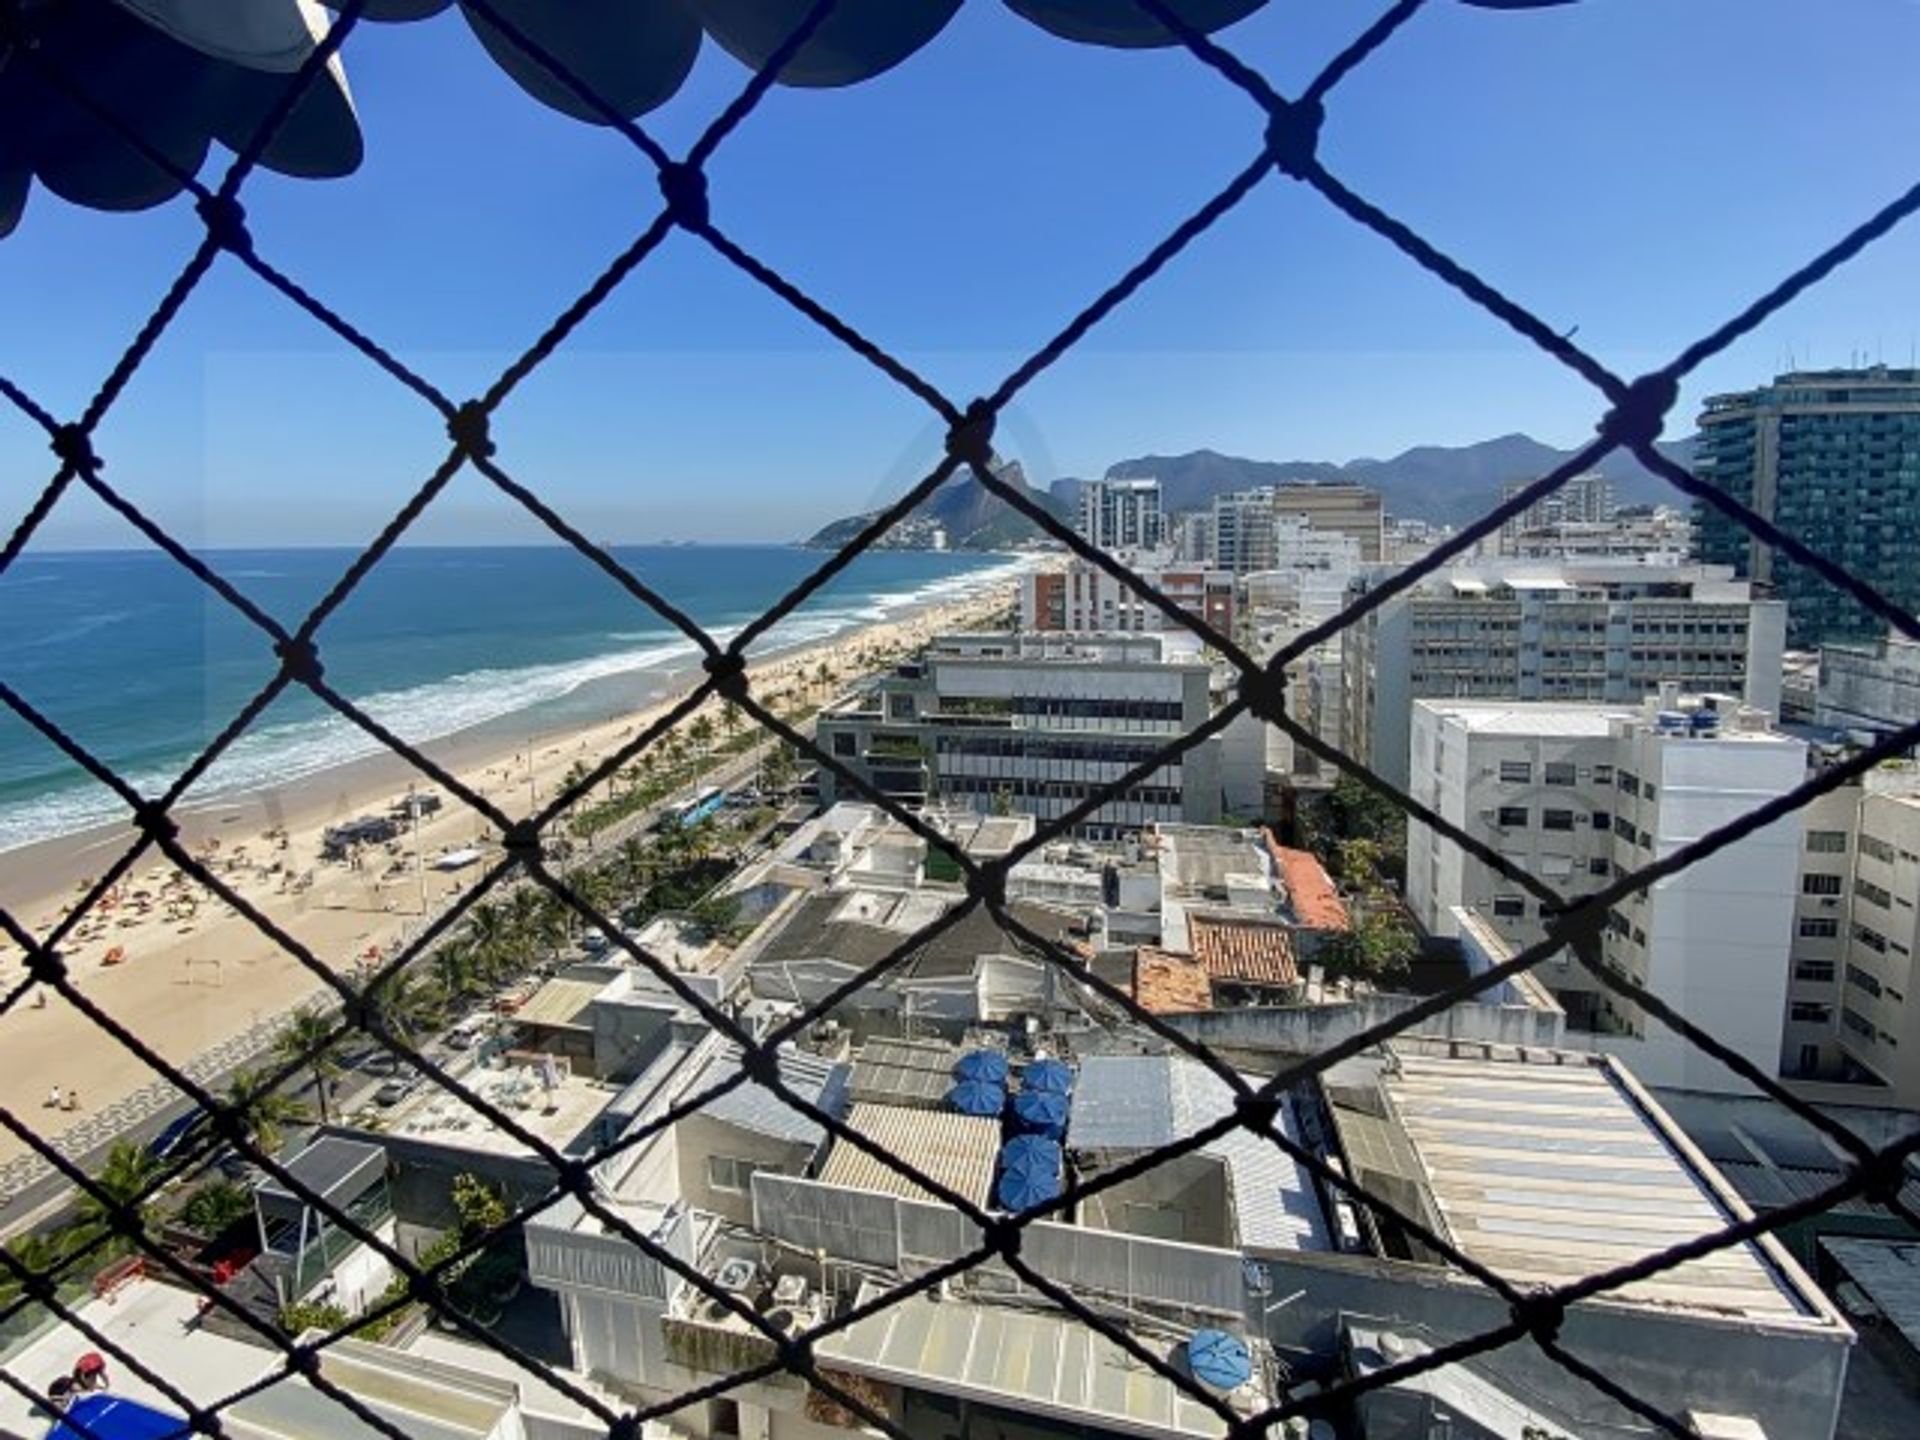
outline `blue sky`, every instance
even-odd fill
[[[1502,14],[1437,1],[1333,97],[1321,154],[1335,172],[1628,374],[1658,363],[1914,182],[1911,64],[1920,50],[1920,7],[1909,0],[1593,0],[1559,11]],[[1066,44],[985,0],[972,0],[939,38],[888,75],[844,91],[776,91],[710,165],[714,219],[737,240],[962,399],[991,386],[1255,154],[1263,121],[1252,105],[1181,51],[1117,52]],[[1021,398],[1000,439],[1037,480],[1097,473],[1122,457],[1205,447],[1261,458],[1349,458],[1522,431],[1561,445],[1588,435],[1599,406],[1583,384],[1293,183],[1276,176]],[[659,203],[650,166],[614,134],[551,113],[512,86],[453,13],[416,26],[362,26],[345,57],[369,150],[359,174],[328,183],[259,176],[247,201],[259,250],[457,396],[479,390],[651,217]],[[503,462],[597,537],[784,540],[895,492],[933,462],[940,438],[923,406],[684,235],[675,236],[514,400],[496,428]],[[212,544],[357,543],[371,534],[445,451],[434,414],[229,260],[222,261],[103,428],[98,442],[117,484],[195,541]],[[78,211],[37,190],[20,229],[0,246],[0,370],[62,414],[75,413],[198,237],[184,203],[132,217]],[[1697,375],[1682,403],[1766,378],[1788,362],[1845,363],[1853,351],[1905,364],[1920,328],[1920,230],[1907,227]],[[1346,0],[1276,0],[1221,38],[1286,89],[1295,89],[1379,8]],[[744,82],[741,66],[710,45],[683,91],[643,123],[678,151]],[[527,524],[465,476],[417,534],[438,541],[535,538]],[[11,412],[0,415],[1,483],[10,525],[52,468],[43,438]],[[71,503],[44,532],[47,544],[122,544],[129,536],[97,507]]]

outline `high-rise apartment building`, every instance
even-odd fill
[[[1529,531],[1549,530],[1565,525],[1601,525],[1613,520],[1616,509],[1612,481],[1605,475],[1595,472],[1571,477],[1552,492],[1534,502],[1507,520],[1500,531],[1502,553],[1512,553],[1507,546],[1510,537]],[[1533,482],[1529,479],[1509,482],[1502,487],[1502,503],[1508,501]]]
[[[1287,483],[1274,488],[1274,509],[1281,517],[1298,516],[1315,530],[1350,536],[1359,543],[1362,562],[1377,563],[1383,559],[1385,538],[1383,497],[1377,492],[1355,483],[1330,482],[1322,483]]]
[[[1214,499],[1209,530],[1216,568],[1238,575],[1273,568],[1275,533],[1274,491],[1272,487],[1260,488],[1218,496]]]
[[[1632,704],[1668,683],[1690,690],[1739,693],[1749,705],[1777,715],[1785,621],[1782,604],[1752,599],[1751,587],[1722,566],[1641,566],[1630,562],[1518,561],[1455,566],[1435,572],[1343,629],[1343,748],[1397,784],[1407,782],[1410,706],[1419,697],[1469,697],[1531,701],[1599,701]]]
[[[1422,700],[1412,707],[1412,795],[1516,865],[1570,897],[1591,893],[1799,785],[1806,773],[1807,745],[1771,729],[1768,716],[1726,697],[1683,702],[1672,690],[1639,706]],[[1797,812],[1630,897],[1610,912],[1602,957],[1772,1074],[1793,1066],[1799,1051],[1789,1021],[1802,821]],[[1582,966],[1562,955],[1534,970],[1567,1008],[1570,1027],[1619,1040],[1617,1048],[1652,1083],[1709,1090],[1742,1089],[1724,1068],[1651,1016],[1607,990]],[[1410,821],[1406,894],[1416,916],[1433,931],[1454,933],[1456,906],[1476,911],[1516,949],[1545,937],[1543,907],[1484,862]]]
[[[1209,666],[1183,657],[1158,634],[1077,636],[1018,633],[970,633],[939,638],[926,653],[840,706],[821,712],[815,733],[820,746],[881,791],[910,804],[936,799],[987,813],[999,809],[1049,820],[1060,816],[1098,788],[1155,755],[1175,737],[1202,724],[1211,713]],[[1216,822],[1221,814],[1220,742],[1217,735],[1170,761],[1078,828],[1087,838],[1110,838],[1162,821]],[[831,770],[819,770],[823,802],[847,798]]]
[[[1109,552],[1155,549],[1163,541],[1162,489],[1158,478],[1105,479],[1082,481],[1079,493],[1081,535],[1096,548]]]
[[[1819,652],[1817,691],[1813,719],[1821,726],[1873,735],[1891,733],[1920,719],[1920,644],[1890,630],[1877,644],[1825,645]]]
[[[1920,370],[1875,368],[1788,373],[1755,390],[1709,397],[1699,418],[1693,468],[1701,480],[1741,502],[1909,610],[1920,608]],[[1697,553],[1706,562],[1733,565],[1738,573],[1769,585],[1789,605],[1789,639],[1795,646],[1876,637],[1884,623],[1824,579],[1753,537],[1746,528],[1709,505],[1696,505]]]

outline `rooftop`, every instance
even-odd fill
[[[1056,1416],[1098,1429],[1151,1437],[1216,1437],[1226,1430],[1218,1416],[1187,1397],[1169,1381],[1092,1328],[1055,1313],[914,1297],[898,1301],[816,1344],[820,1358],[835,1369],[1027,1412]],[[1177,1362],[1179,1346],[1141,1334],[1139,1341]],[[864,1285],[858,1303],[867,1304],[879,1292]]]
[[[518,1064],[501,1069],[477,1068],[459,1077],[463,1088],[511,1116],[522,1128],[562,1152],[587,1132],[616,1092],[611,1086],[568,1072],[562,1064],[553,1067],[557,1083],[549,1089],[542,1065]],[[532,1153],[519,1139],[502,1129],[478,1109],[429,1081],[386,1116],[384,1133],[475,1151],[521,1157]]]
[[[283,1164],[290,1177],[328,1202],[342,1205],[355,1198],[385,1174],[387,1154],[379,1146],[328,1134],[312,1142]],[[301,1196],[270,1176],[259,1188],[259,1194],[297,1205],[306,1203]]]
[[[1143,945],[1136,953],[1132,978],[1134,999],[1146,1010],[1155,1014],[1178,1014],[1212,1009],[1212,989],[1206,968],[1195,960]]]
[[[939,1108],[954,1083],[952,1070],[961,1053],[958,1048],[940,1041],[877,1039],[867,1042],[854,1057],[849,1094],[854,1101],[928,1108]]]
[[[1639,714],[1637,707],[1621,704],[1424,698],[1413,701],[1416,709],[1425,709],[1450,720],[1471,733],[1556,738],[1607,738],[1614,720],[1632,720]]]
[[[1137,1151],[1161,1147],[1187,1137],[1234,1112],[1234,1097],[1226,1083],[1198,1062],[1181,1055],[1141,1056],[1089,1056],[1081,1059],[1068,1130],[1068,1148],[1077,1151]],[[1239,1242],[1249,1248],[1283,1250],[1328,1249],[1327,1228],[1311,1183],[1294,1161],[1271,1141],[1238,1126],[1203,1146],[1200,1153],[1216,1156],[1227,1165]],[[1288,1139],[1298,1144],[1300,1132],[1289,1105],[1281,1104],[1277,1126]]]
[[[816,1145],[825,1135],[824,1127],[776,1093],[749,1079],[700,1106],[700,1115],[769,1138]],[[847,1068],[785,1045],[777,1052],[781,1082],[810,1104],[835,1116],[844,1108]],[[733,1044],[719,1046],[693,1076],[685,1093],[700,1094],[738,1073],[742,1065],[742,1051]]]
[[[581,1023],[580,1018],[589,1005],[606,987],[607,981],[555,978],[548,980],[514,1011],[512,1017],[514,1023],[553,1027],[570,1027]]]
[[[1332,879],[1319,859],[1308,851],[1279,845],[1269,831],[1266,837],[1268,849],[1280,872],[1291,912],[1299,925],[1309,929],[1341,931],[1348,927],[1347,910]]]
[[[1920,1245],[1895,1241],[1851,1237],[1825,1236],[1819,1244],[1872,1305],[1916,1350],[1920,1350]]]
[[[1380,1081],[1446,1232],[1463,1251],[1517,1284],[1561,1285],[1624,1265],[1744,1218],[1744,1206],[1665,1115],[1614,1062],[1584,1055],[1468,1060],[1397,1048]],[[1726,1249],[1610,1292],[1610,1299],[1777,1321],[1806,1318],[1819,1306],[1807,1281],[1777,1245],[1765,1242]]]
[[[1299,979],[1290,927],[1280,923],[1239,917],[1196,914],[1189,916],[1188,933],[1193,956],[1212,980],[1272,987],[1292,986]]]
[[[988,1207],[995,1164],[1000,1147],[1000,1126],[998,1120],[940,1111],[856,1102],[847,1116],[847,1126],[891,1155],[899,1158],[984,1210]],[[836,1140],[818,1177],[823,1184],[937,1203],[940,1199],[891,1166],[846,1140]]]

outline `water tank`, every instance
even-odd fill
[[[1012,1212],[1028,1210],[1051,1201],[1059,1195],[1061,1188],[1062,1152],[1058,1142],[1037,1135],[1020,1135],[1007,1142],[1000,1155],[1000,1176],[994,1194],[1000,1209]]]
[[[1010,1072],[1006,1056],[996,1050],[977,1049],[963,1054],[953,1067],[953,1075],[957,1081],[981,1081],[992,1085],[1004,1087],[1008,1081]]]
[[[1050,1091],[1064,1095],[1071,1093],[1073,1081],[1072,1071],[1064,1062],[1053,1059],[1039,1059],[1024,1067],[1021,1078],[1022,1089],[1029,1091]]]
[[[950,1108],[966,1115],[995,1118],[1002,1114],[1006,1101],[1006,1092],[1001,1086],[981,1080],[962,1080],[948,1092],[947,1103]]]
[[[1248,1382],[1251,1376],[1251,1356],[1245,1342],[1225,1331],[1216,1329],[1195,1330],[1186,1346],[1188,1370],[1203,1387],[1220,1394],[1229,1393]]]
[[[1021,1132],[1034,1134],[1058,1141],[1065,1135],[1069,1114],[1068,1097],[1055,1091],[1039,1090],[1023,1090],[1013,1098],[1012,1113],[1015,1126]]]

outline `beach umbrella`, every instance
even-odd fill
[[[1015,1124],[1022,1131],[1058,1140],[1065,1134],[1069,1113],[1069,1101],[1065,1094],[1048,1090],[1024,1090],[1014,1098],[1012,1109]]]
[[[1224,1330],[1204,1328],[1195,1331],[1187,1342],[1187,1364],[1194,1378],[1210,1389],[1224,1393],[1233,1391],[1247,1382],[1251,1375],[1251,1358],[1246,1343]]]
[[[980,1081],[1002,1087],[1008,1082],[1010,1070],[1006,1057],[999,1052],[990,1050],[973,1050],[962,1056],[952,1069],[955,1079],[962,1081]]]
[[[1001,1172],[995,1194],[1000,1209],[1015,1212],[1025,1211],[1049,1202],[1059,1195],[1061,1188],[1062,1152],[1058,1142],[1036,1135],[1020,1135],[1009,1141],[1001,1152]]]
[[[1029,1064],[1024,1068],[1021,1079],[1023,1090],[1050,1091],[1064,1095],[1071,1093],[1073,1082],[1072,1072],[1069,1066],[1061,1061],[1053,1059],[1040,1059]]]
[[[951,1108],[965,1115],[995,1117],[1001,1115],[1006,1099],[1006,1093],[1002,1087],[980,1080],[962,1080],[949,1091],[947,1102]]]

